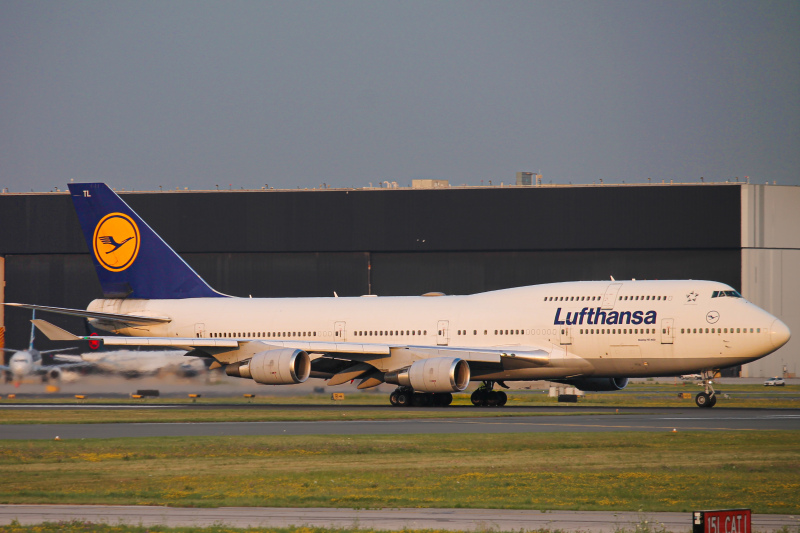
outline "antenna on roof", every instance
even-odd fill
[[[614,277],[613,276],[612,274],[610,277],[611,281],[616,281]]]

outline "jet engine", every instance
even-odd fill
[[[310,358],[304,350],[288,349],[279,349],[269,350],[255,354],[251,359],[227,365],[225,370],[227,375],[237,377],[250,378],[258,383],[274,385],[302,383],[308,379],[311,367]]]
[[[449,392],[460,392],[466,389],[470,380],[470,369],[467,361],[457,358],[443,357],[418,360],[409,367],[385,374],[384,378],[386,382],[413,388],[415,391],[444,393]]]
[[[56,380],[60,379],[61,375],[61,369],[55,367],[48,370],[46,375],[48,379],[52,380]]]
[[[551,380],[573,386],[583,391],[590,391],[594,392],[607,391],[615,391],[624,389],[628,383],[628,378],[574,378],[576,379],[556,380]]]

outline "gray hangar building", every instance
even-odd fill
[[[733,371],[747,377],[792,376],[800,372],[800,187],[730,183],[697,184],[475,187],[364,189],[120,192],[122,198],[216,290],[240,297],[313,297],[375,295],[416,295],[432,292],[464,294],[525,285],[577,280],[632,279],[705,279],[728,283],[753,302],[782,319],[796,336],[777,353]],[[69,195],[65,193],[0,193],[0,301],[82,308],[103,295]],[[1,316],[7,348],[24,348],[28,343],[30,311],[7,308]],[[74,332],[86,331],[82,319],[51,314],[47,319]],[[59,347],[43,338],[36,340],[38,349]]]

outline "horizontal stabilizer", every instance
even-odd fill
[[[31,321],[49,340],[58,341],[69,341],[73,342],[81,340],[81,338],[44,320],[36,319]]]
[[[247,340],[183,337],[166,338],[160,337],[101,336],[77,336],[44,320],[37,319],[32,321],[36,327],[46,335],[50,340],[67,341],[101,341],[104,345],[123,346],[147,346],[162,347],[166,346],[185,347],[205,347],[238,348],[241,343],[252,342]]]
[[[8,306],[49,312],[66,315],[97,319],[124,323],[134,325],[151,325],[163,323],[169,323],[172,319],[168,317],[151,317],[97,312],[75,309],[53,307],[27,304],[13,303],[5,303],[4,305]]]

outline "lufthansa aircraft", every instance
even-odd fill
[[[594,391],[619,390],[626,386],[628,378],[703,373],[706,389],[695,397],[698,407],[711,407],[717,402],[710,379],[718,369],[754,361],[785,345],[791,334],[783,322],[746,300],[727,284],[709,281],[603,281],[558,283],[501,290],[464,296],[427,295],[413,297],[290,298],[272,299],[230,297],[213,290],[121,199],[103,183],[68,185],[105,297],[91,302],[86,311],[19,304],[7,304],[85,317],[94,330],[117,336],[78,337],[40,319],[34,322],[52,340],[91,340],[119,346],[152,345],[188,349],[190,355],[213,358],[212,368],[224,366],[227,374],[271,385],[301,383],[310,377],[326,379],[331,386],[359,379],[358,389],[386,383],[399,385],[389,398],[394,405],[448,405],[454,392],[464,391],[471,380],[484,383],[471,397],[475,405],[504,405],[507,396],[492,387],[510,380],[551,380]]]

